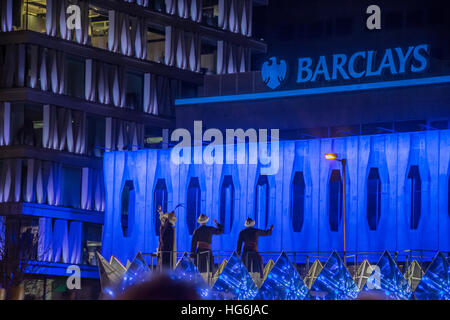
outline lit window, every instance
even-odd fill
[[[158,179],[155,187],[154,196],[154,210],[153,219],[155,230],[156,237],[160,235],[160,228],[161,222],[159,218],[159,214],[157,214],[158,207],[161,206],[162,210],[165,214],[167,212],[168,202],[168,194],[165,179]]]
[[[187,192],[187,214],[186,216],[189,234],[192,235],[197,225],[197,218],[201,213],[201,191],[199,181],[197,177],[193,177],[190,181]]]
[[[134,223],[135,205],[135,190],[133,182],[131,180],[127,180],[124,185],[122,190],[121,203],[121,224],[124,236],[126,237],[130,236],[132,227]]]
[[[256,186],[255,199],[255,215],[254,219],[255,219],[257,225],[261,228],[267,229],[268,222],[269,206],[269,184],[268,179],[266,175],[260,175]]]
[[[293,179],[292,183],[291,192],[291,216],[293,228],[294,232],[301,232],[303,226],[304,220],[304,212],[305,184],[304,177],[302,172],[296,172]]]
[[[380,219],[381,211],[381,182],[378,168],[371,168],[369,172],[367,184],[367,218],[370,230],[377,230],[378,224]]]
[[[330,177],[329,186],[329,222],[331,231],[338,231],[340,222],[342,218],[343,198],[343,186],[341,178],[340,170],[333,170]]]
[[[419,167],[416,165],[411,166],[408,174],[410,198],[410,213],[411,229],[416,230],[419,224],[421,213],[421,180]]]
[[[233,224],[234,214],[234,187],[232,179],[232,176],[228,175],[224,177],[221,189],[220,208],[220,222],[224,227],[226,233],[230,233]]]

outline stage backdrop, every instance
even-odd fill
[[[112,254],[124,263],[139,251],[148,253],[155,252],[158,244],[159,223],[155,208],[159,203],[168,212],[179,204],[185,205],[176,210],[177,250],[189,251],[192,231],[196,226],[197,214],[204,213],[220,221],[225,224],[225,235],[213,237],[213,250],[235,250],[239,231],[243,229],[246,217],[257,219],[257,227],[266,228],[273,224],[275,228],[271,237],[260,239],[259,251],[321,251],[342,250],[342,170],[340,162],[323,159],[326,153],[334,152],[347,160],[347,251],[372,251],[418,249],[431,250],[450,250],[449,173],[450,147],[450,130],[424,132],[295,141],[280,141],[280,166],[277,175],[261,176],[259,165],[175,165],[170,160],[170,150],[145,150],[130,152],[111,152],[104,155],[104,172],[106,192],[106,209],[103,233],[102,254],[108,259]]]

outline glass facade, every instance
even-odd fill
[[[340,170],[332,170],[329,181],[329,201],[328,205],[329,205],[328,211],[329,215],[329,223],[331,231],[337,232],[342,219],[343,199],[343,187]]]
[[[201,190],[198,177],[192,177],[190,180],[187,191],[187,200],[186,207],[187,213],[186,217],[189,234],[192,235],[194,231],[197,226],[197,219],[201,212]]]
[[[295,172],[295,174],[292,183],[291,190],[291,215],[293,231],[296,232],[301,232],[303,227],[305,210],[305,182],[303,172]]]
[[[376,230],[381,216],[381,205],[382,187],[378,168],[370,168],[367,183],[367,218],[370,230]]]
[[[415,230],[418,228],[421,216],[422,207],[421,209],[422,201],[422,183],[419,168],[417,165],[412,165],[409,170],[408,177],[408,182],[410,201],[410,225],[411,229]]]
[[[234,217],[234,204],[235,190],[233,182],[232,176],[226,175],[223,180],[221,189],[220,204],[220,222],[224,227],[224,231],[226,234],[230,233],[231,229],[233,225]]]
[[[258,227],[261,228],[267,229],[268,225],[269,215],[269,204],[270,194],[269,183],[267,175],[260,175],[257,182],[255,196],[255,214],[254,218]]]

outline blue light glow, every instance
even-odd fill
[[[304,300],[308,295],[308,290],[297,271],[290,261],[285,252],[283,252],[278,259],[276,263],[268,275],[262,286],[256,295],[255,300]]]
[[[357,297],[359,290],[356,284],[339,256],[336,252],[333,252],[316,280],[313,284],[310,291],[311,299],[320,300],[345,300],[354,299]]]
[[[204,97],[198,98],[178,99],[174,102],[176,106],[211,103],[230,102],[268,99],[293,97],[309,95],[325,94],[329,93],[350,92],[364,90],[372,90],[386,88],[390,88],[425,85],[444,83],[450,83],[450,76],[438,76],[436,77],[431,77],[414,79],[402,80],[387,81],[371,83],[352,84],[350,85],[334,86],[315,88],[290,90],[269,92],[242,94],[236,95],[218,96]]]

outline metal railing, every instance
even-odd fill
[[[434,250],[410,249],[411,250],[393,251],[388,251],[399,268],[402,273],[406,273],[410,264],[415,260],[425,270],[439,251]],[[293,265],[303,277],[307,274],[314,262],[318,260],[321,264],[325,263],[334,251],[318,251],[314,252],[306,251],[295,251],[291,252],[287,251],[285,253]],[[353,275],[359,267],[366,259],[372,265],[377,264],[385,251],[346,251],[344,257],[344,252],[340,251],[336,251],[349,271]],[[214,266],[210,265],[209,251],[205,253],[209,255],[205,258],[206,268],[206,273],[212,273],[222,264],[224,260],[228,260],[235,251],[217,250],[213,250],[212,253],[214,260]],[[160,271],[165,268],[162,264],[158,264],[158,255],[154,253],[142,253],[152,271]],[[271,259],[275,262],[282,253],[279,251],[258,252],[262,257],[265,266]],[[163,252],[170,255],[170,261],[169,265],[175,267],[174,259],[177,263],[186,252],[184,251],[177,251],[175,252]],[[192,260],[197,267],[200,262],[200,254]],[[446,251],[441,251],[445,256],[450,257],[450,252]]]

